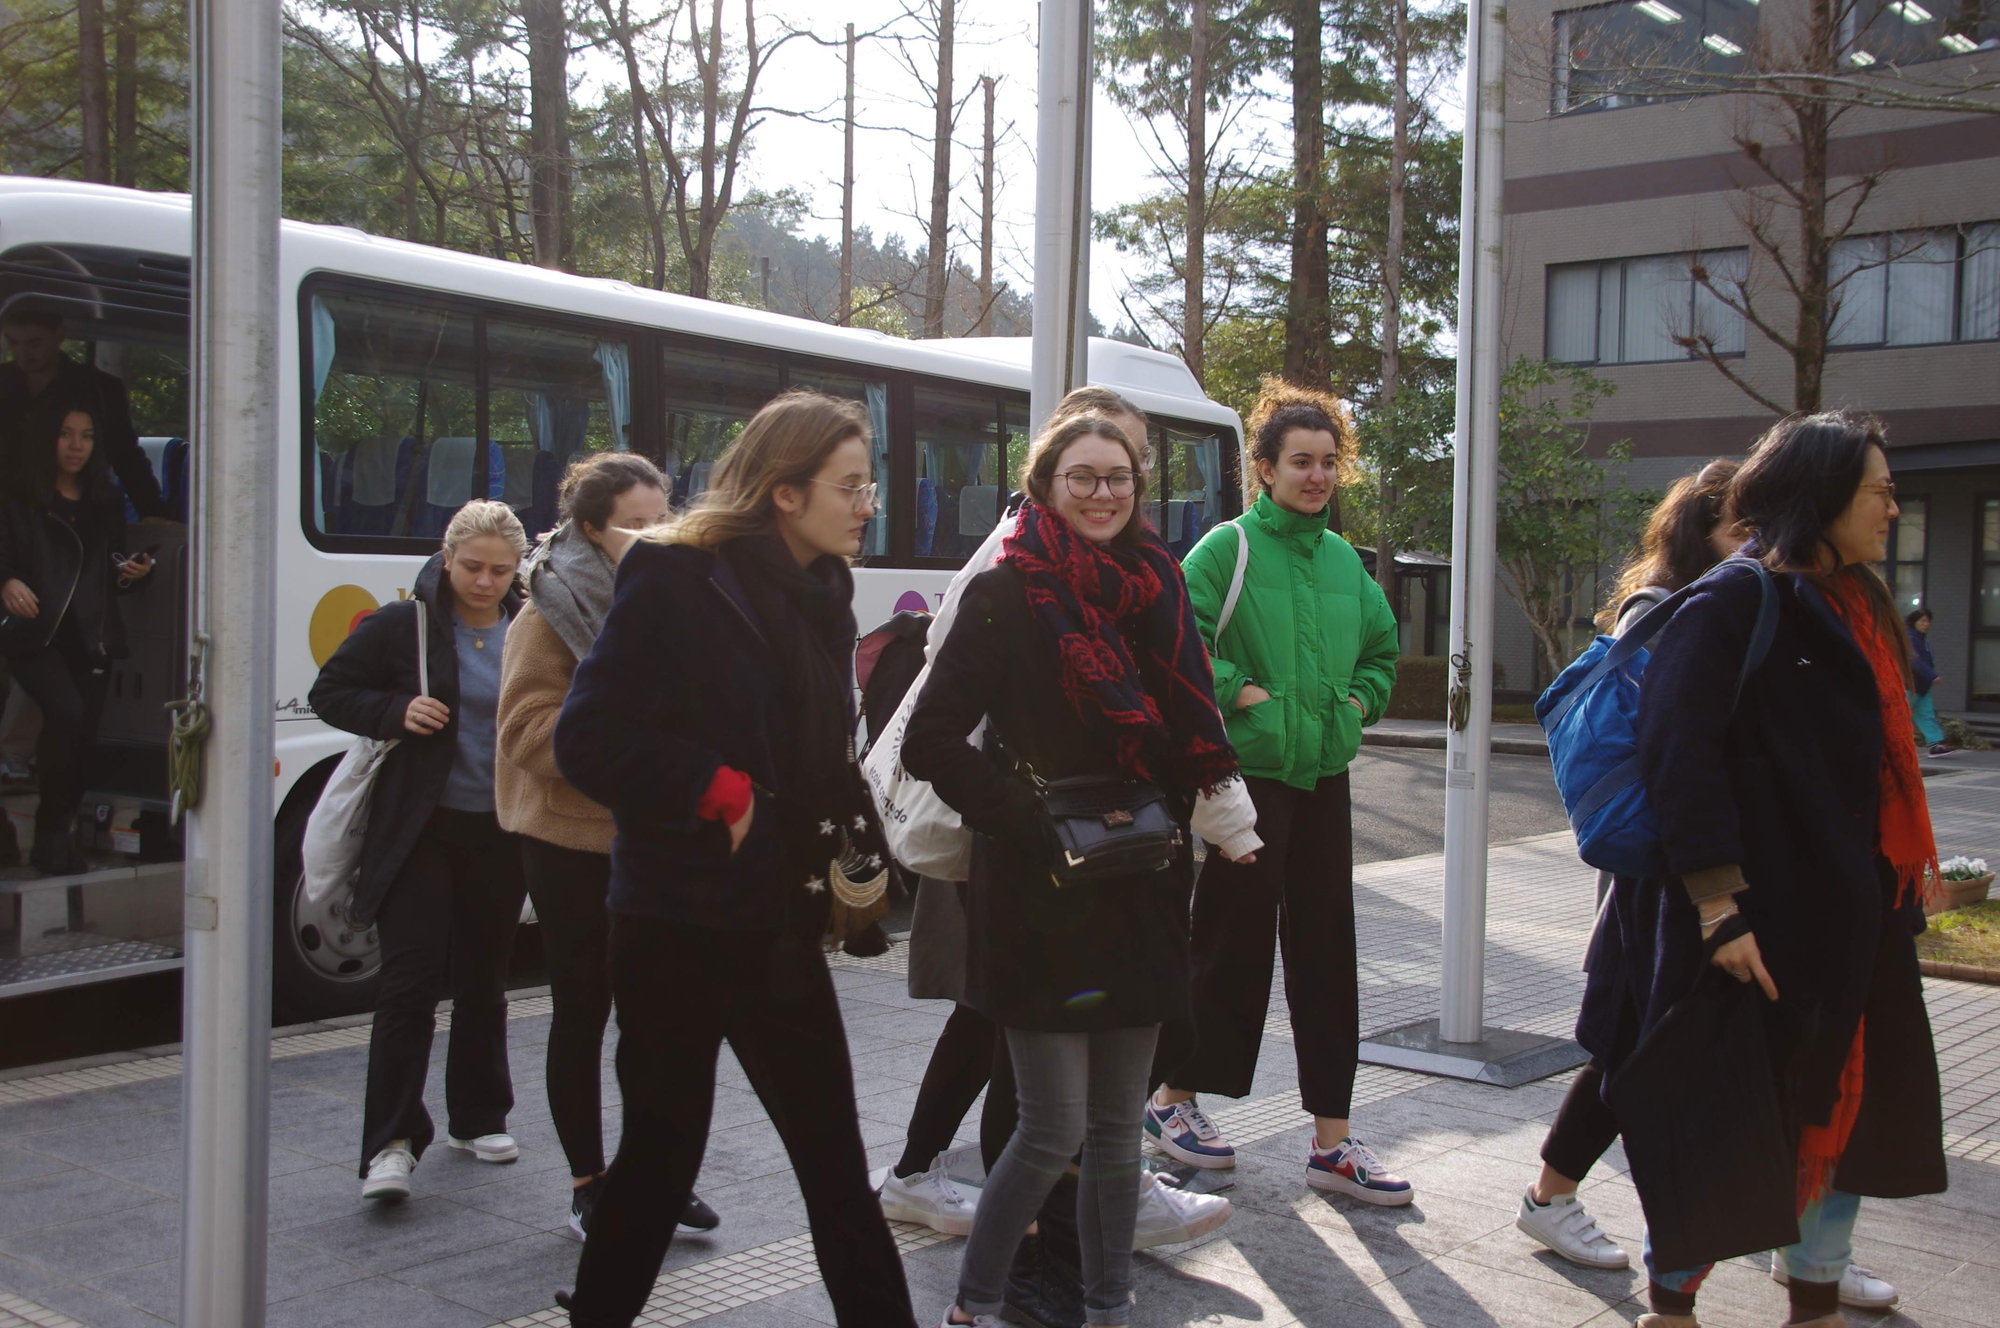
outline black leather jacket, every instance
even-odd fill
[[[0,585],[15,578],[27,583],[41,604],[34,618],[0,613],[0,656],[17,657],[47,649],[63,621],[72,619],[90,655],[97,660],[121,659],[129,652],[114,596],[134,590],[147,579],[120,587],[114,554],[121,557],[129,552],[121,504],[85,501],[72,519],[46,498],[20,498],[0,504]]]

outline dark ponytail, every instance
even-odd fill
[[[618,497],[638,485],[667,490],[668,482],[663,472],[645,457],[631,452],[600,452],[572,462],[562,481],[558,492],[560,516],[602,531],[607,526]]]

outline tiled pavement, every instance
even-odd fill
[[[1592,1325],[1610,1328],[1639,1314],[1636,1274],[1582,1272],[1540,1252],[1511,1228],[1511,1214],[1562,1090],[1558,1080],[1507,1092],[1365,1067],[1355,1116],[1366,1136],[1419,1185],[1419,1202],[1403,1211],[1366,1208],[1306,1191],[1299,1173],[1306,1128],[1292,1089],[1292,1049],[1278,996],[1252,1097],[1219,1112],[1242,1155],[1230,1191],[1237,1217],[1201,1243],[1141,1256],[1137,1325]],[[500,1169],[439,1148],[418,1168],[412,1202],[376,1210],[359,1202],[352,1153],[358,1132],[365,1028],[330,1028],[280,1040],[273,1049],[270,1322],[276,1328],[369,1325],[466,1328],[559,1323],[549,1292],[570,1282],[578,1248],[562,1234],[567,1185],[540,1078],[548,1021],[545,999],[517,999],[510,1027],[522,1161]],[[0,1084],[0,1328],[120,1328],[171,1322],[178,1291],[179,1088],[173,1059],[152,1058]],[[1933,1328],[1993,1323],[2000,1298],[2000,988],[1927,982],[1946,1079],[1953,1189],[1935,1199],[1866,1205],[1858,1257],[1904,1288],[1905,1313],[1852,1319]],[[781,1146],[738,1067],[725,1055],[701,1191],[725,1217],[713,1237],[675,1241],[648,1322],[722,1328],[800,1328],[832,1322]],[[1561,835],[1493,850],[1487,969],[1489,1023],[1559,1032],[1573,1014],[1593,889]],[[872,1160],[892,1161],[928,1054],[949,1008],[905,997],[898,953],[836,965]],[[1365,1026],[1374,1029],[1435,1013],[1439,861],[1431,857],[1373,864],[1358,872]],[[1704,1321],[1722,1328],[1780,1323],[1784,1299],[1754,1259],[1721,1268],[1703,1295]],[[940,1313],[951,1293],[960,1243],[899,1227],[920,1322]],[[1636,1250],[1640,1212],[1615,1150],[1589,1183],[1589,1203],[1614,1235]],[[606,1051],[607,1128],[615,1138],[617,1094]]]

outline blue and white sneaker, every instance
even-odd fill
[[[1200,1108],[1197,1100],[1192,1098],[1178,1104],[1162,1105],[1149,1096],[1144,1117],[1145,1130],[1167,1155],[1187,1165],[1205,1169],[1227,1169],[1235,1166],[1235,1149],[1222,1138],[1219,1130]]]
[[[1310,1187],[1320,1191],[1343,1194],[1362,1201],[1383,1206],[1409,1205],[1415,1193],[1409,1182],[1388,1172],[1377,1155],[1359,1140],[1348,1137],[1328,1151],[1310,1146],[1306,1179]]]

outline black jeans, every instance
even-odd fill
[[[603,1037],[612,1006],[607,900],[610,865],[609,855],[569,849],[525,835],[520,838],[527,889],[539,922],[554,1006],[546,1057],[546,1084],[553,1123],[575,1178],[590,1178],[604,1171],[601,1078]]]
[[[1571,1181],[1580,1182],[1621,1133],[1616,1118],[1601,1098],[1603,1071],[1594,1058],[1579,1071],[1566,1095],[1541,1149],[1542,1160],[1558,1173]]]
[[[1191,950],[1196,1037],[1194,1049],[1165,1079],[1172,1088],[1237,1097],[1249,1095],[1264,1033],[1276,943],[1281,945],[1303,1107],[1316,1116],[1346,1118],[1350,1112],[1359,1048],[1359,1013],[1349,776],[1345,771],[1306,791],[1263,778],[1247,778],[1263,845],[1252,864],[1233,863],[1210,849],[1193,893]]]
[[[991,1021],[968,1005],[956,1004],[928,1062],[910,1120],[905,1150],[894,1172],[903,1179],[929,1169],[937,1155],[949,1149],[968,1110],[989,1081],[995,1060],[997,1030]],[[999,1147],[1004,1147],[1007,1135],[1001,1135]]]
[[[65,621],[50,647],[8,661],[13,678],[42,710],[43,721],[36,749],[38,794],[33,855],[38,862],[55,862],[67,857],[75,815],[83,796],[86,764],[93,749],[109,685],[109,672],[94,668],[75,629]]]
[[[831,976],[817,962],[803,995],[774,998],[767,983],[773,933],[738,933],[614,914],[610,942],[618,1024],[617,1070],[623,1097],[623,1137],[598,1199],[579,1267],[571,1320],[579,1328],[628,1328],[646,1303],[694,1183],[707,1145],[718,1051],[726,1037],[784,1143],[805,1200],[816,1257],[841,1328],[915,1328],[900,1257],[869,1181],[844,1030]]]
[[[513,1100],[506,1041],[506,978],[524,893],[519,837],[501,830],[494,814],[435,809],[389,890],[376,920],[382,960],[382,986],[371,1033],[360,1171],[364,1177],[371,1158],[393,1139],[406,1138],[419,1158],[436,1135],[423,1100],[438,1004],[448,986],[454,1005],[445,1073],[449,1134],[462,1139],[504,1131]]]

